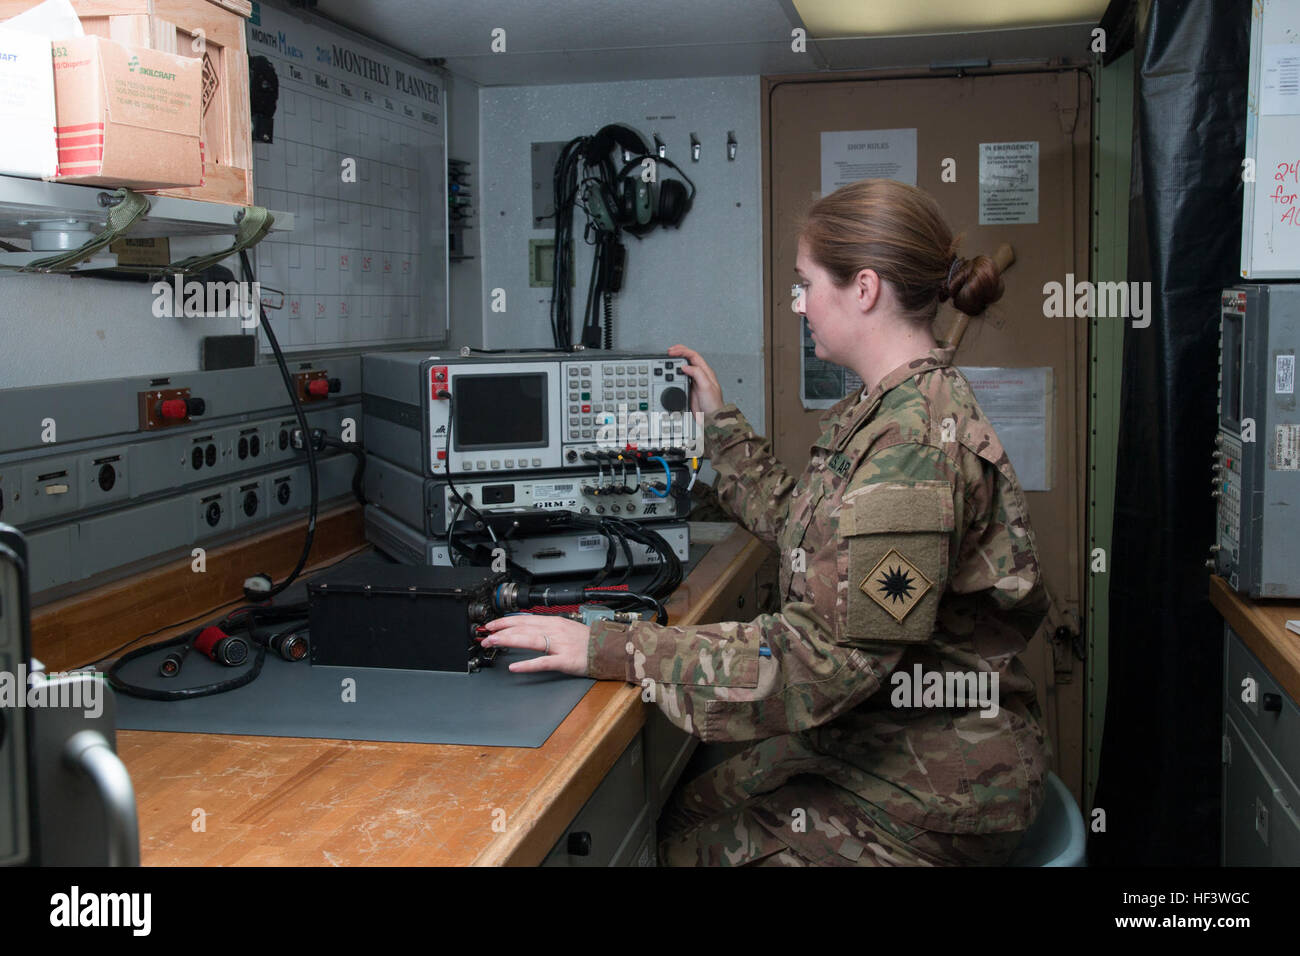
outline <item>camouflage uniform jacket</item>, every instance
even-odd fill
[[[706,449],[717,473],[719,498],[746,528],[779,551],[782,609],[751,621],[687,627],[600,623],[592,628],[588,675],[652,686],[656,703],[675,725],[706,741],[770,740],[763,752],[783,755],[770,766],[756,766],[743,750],[720,776],[732,790],[721,799],[737,804],[777,788],[796,774],[816,774],[908,826],[954,834],[1003,833],[1027,828],[1042,802],[1046,748],[1032,683],[1016,655],[1034,635],[1050,610],[1024,497],[1010,462],[963,374],[951,364],[954,349],[936,349],[888,374],[866,397],[850,396],[828,411],[803,477],[790,475],[733,404],[704,417]],[[934,686],[935,674],[964,676],[972,703],[977,672],[998,676],[996,708],[938,706],[955,700],[904,689],[902,674],[913,684]]]

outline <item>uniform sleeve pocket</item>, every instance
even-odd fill
[[[845,495],[839,517],[839,566],[842,586],[847,586],[847,594],[836,616],[836,643],[847,645],[877,642],[923,643],[931,639],[940,599],[947,585],[949,557],[955,523],[952,485],[945,481],[918,481],[903,483],[884,482],[868,484]]]

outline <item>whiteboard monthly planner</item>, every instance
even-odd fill
[[[266,303],[279,300],[270,290],[283,291],[283,306],[267,314],[285,351],[445,341],[447,330],[446,165],[443,81],[416,61],[329,25],[256,3],[247,26],[249,57],[264,56],[273,64],[280,83],[272,143],[254,143],[257,204],[294,213],[296,223],[291,233],[272,233],[256,247],[256,270]],[[263,334],[262,350],[270,350]]]

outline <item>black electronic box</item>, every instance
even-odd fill
[[[496,585],[508,579],[486,568],[396,565],[340,567],[307,584],[312,665],[430,670],[468,673],[492,661],[479,649],[477,628],[498,614],[493,608],[492,593]]]

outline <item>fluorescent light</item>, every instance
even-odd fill
[[[1021,28],[1099,21],[1108,4],[1106,0],[981,0],[978,4],[967,0],[792,0],[812,38],[954,33],[981,30]]]

